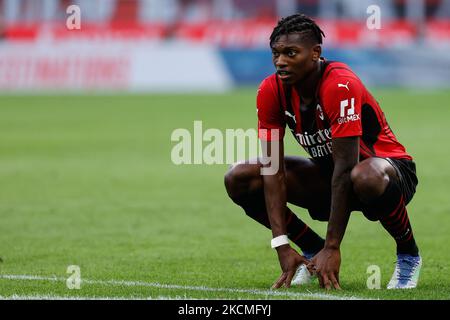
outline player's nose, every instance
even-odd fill
[[[276,65],[277,69],[282,69],[286,67],[287,67],[287,63],[284,59],[283,55],[281,55],[276,59],[275,63],[275,67]]]

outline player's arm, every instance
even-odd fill
[[[287,234],[285,214],[287,201],[286,198],[286,183],[284,163],[284,144],[282,139],[278,141],[262,141],[263,151],[270,161],[265,160],[266,163],[262,165],[270,174],[263,174],[264,191],[265,201],[271,228],[273,238]],[[275,163],[277,163],[278,170],[271,170],[274,166]],[[282,246],[278,248],[285,247],[286,246]]]
[[[275,237],[286,234],[285,212],[286,204],[286,188],[284,162],[284,145],[283,141],[284,135],[285,120],[283,115],[280,111],[277,89],[279,88],[273,82],[278,80],[267,78],[261,84],[257,96],[258,135],[261,142],[262,150],[264,155],[261,173],[263,178],[265,199],[269,219],[273,236]]]
[[[266,155],[270,162],[263,161],[262,174],[266,207],[269,220],[271,227],[273,238],[283,235],[287,235],[286,218],[286,182],[284,162],[284,146],[283,142],[285,123],[284,115],[280,111],[280,107],[276,91],[276,85],[273,84],[270,79],[265,79],[258,90],[257,101],[258,127],[258,133],[263,149],[263,154]],[[278,280],[274,283],[273,288],[280,288],[283,284],[288,288],[299,264],[307,261],[302,257],[288,244],[284,244],[276,248],[282,272]]]
[[[263,166],[264,169],[268,169],[269,174],[263,175],[264,191],[265,201],[273,238],[287,234],[286,221],[286,183],[284,163],[284,147],[283,140],[277,141],[262,141],[263,151],[270,159],[270,163],[267,161]],[[307,262],[304,258],[297,253],[289,244],[284,244],[276,248],[282,273],[278,280],[273,284],[272,288],[278,288],[283,285],[289,287],[298,266],[303,263]],[[279,169],[274,171],[273,168]]]
[[[332,190],[331,209],[324,248],[316,256],[312,261],[316,269],[321,287],[328,289],[333,287],[340,290],[339,277],[339,272],[341,259],[340,256],[340,245],[345,233],[350,214],[349,197],[350,199],[352,185],[350,176],[353,168],[358,163],[359,153],[359,137],[344,137],[333,139],[333,149],[334,169],[332,179]]]
[[[334,249],[339,249],[346,229],[350,214],[349,200],[352,187],[350,175],[352,170],[358,162],[359,156],[359,137],[346,137],[342,138],[337,138],[333,139],[333,149],[334,169],[332,179],[332,189],[331,210],[329,219],[325,244],[325,248]]]
[[[339,272],[341,260],[340,247],[348,223],[350,212],[349,200],[352,190],[351,177],[351,171],[358,162],[359,158],[359,140],[362,133],[361,114],[361,105],[362,89],[359,81],[352,78],[345,78],[329,84],[327,88],[324,109],[331,125],[334,168],[331,187],[332,191],[331,208],[324,248],[312,260],[310,267],[315,269],[318,275],[320,285],[328,289],[332,287],[339,289]],[[337,85],[341,83],[345,86]]]

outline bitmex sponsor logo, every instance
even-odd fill
[[[338,123],[341,124],[349,122],[357,121],[360,120],[360,115],[358,114],[354,114],[344,117],[338,118]]]
[[[175,165],[208,164],[206,165],[221,164],[231,164],[248,159],[247,163],[261,164],[261,175],[272,175],[278,172],[279,166],[279,158],[277,153],[279,149],[279,129],[270,130],[270,134],[273,140],[270,144],[270,151],[268,143],[263,140],[258,139],[258,132],[254,129],[226,129],[225,131],[215,128],[211,128],[204,130],[202,121],[194,121],[192,130],[184,128],[179,128],[174,130],[171,135],[171,141],[177,143],[172,147],[171,154],[171,160]],[[261,130],[261,134],[268,136],[268,130]]]
[[[356,121],[360,120],[360,115],[356,113],[355,112],[355,98],[350,98],[352,99],[346,99],[341,101],[340,104],[340,118],[338,118],[338,123],[341,124],[349,122]]]

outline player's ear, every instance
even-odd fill
[[[319,44],[317,44],[312,47],[312,60],[314,61],[318,61],[320,59],[321,55],[321,45]]]

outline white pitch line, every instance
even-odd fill
[[[4,296],[0,295],[0,300],[125,300],[130,298],[118,297],[104,297],[100,296],[98,297],[92,296],[94,297],[76,296],[68,296],[48,295],[19,295],[15,294],[11,296]]]
[[[0,295],[0,300],[190,300],[189,298],[181,296],[169,297],[171,296],[159,296],[151,297],[153,296],[143,297],[136,297],[132,296],[128,297],[120,296],[115,297],[99,296],[73,296],[51,295],[19,295],[15,294],[10,296],[4,296]]]
[[[93,280],[81,279],[81,284],[109,285],[114,286],[139,287],[147,287],[165,289],[186,290],[190,291],[211,292],[243,293],[245,294],[282,297],[303,298],[334,300],[364,300],[364,298],[353,296],[340,296],[322,293],[306,293],[292,292],[268,290],[254,289],[226,288],[218,288],[202,286],[189,286],[169,284],[164,284],[152,282],[115,280]],[[0,275],[0,279],[19,280],[64,282],[68,279],[59,277],[47,277],[31,275]]]

